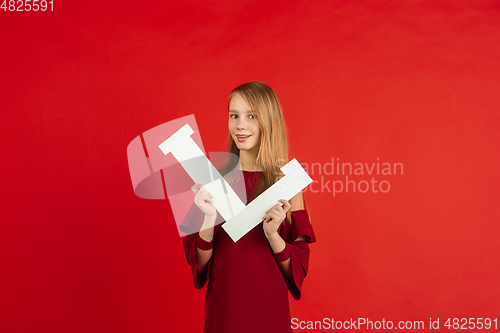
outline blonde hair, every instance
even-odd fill
[[[253,111],[261,132],[261,140],[258,154],[255,163],[262,166],[264,171],[264,178],[258,193],[262,192],[276,182],[283,175],[279,168],[288,162],[288,149],[286,128],[280,104],[276,95],[272,89],[264,83],[258,82],[249,82],[235,88],[231,93],[229,97],[229,104],[232,98],[237,94],[241,97]],[[230,133],[229,135],[228,142],[228,151],[239,156],[239,150]]]

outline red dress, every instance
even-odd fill
[[[220,225],[215,225],[213,241],[209,243],[202,240],[197,233],[186,236],[183,241],[187,260],[191,267],[195,287],[200,289],[208,282],[205,304],[205,322],[204,333],[247,332],[271,332],[275,333],[292,332],[288,296],[288,290],[295,299],[300,299],[302,283],[307,273],[309,256],[309,243],[315,242],[315,237],[309,219],[308,213],[306,209],[291,212],[292,222],[284,221],[278,231],[287,244],[282,252],[274,254],[264,234],[262,222],[235,243]],[[214,242],[212,256],[208,264],[207,274],[201,275],[197,273],[196,247],[207,248]],[[244,172],[248,202],[254,199],[259,183],[263,176],[262,172]],[[277,261],[283,261],[291,257],[292,279],[286,277],[282,274]],[[194,205],[195,214],[199,214],[199,219],[203,221],[203,213]],[[306,241],[294,241],[301,236],[305,236]]]

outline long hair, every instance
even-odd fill
[[[287,132],[284,119],[279,101],[273,90],[265,84],[260,82],[249,82],[235,88],[231,93],[229,97],[229,103],[236,94],[240,95],[253,111],[261,132],[261,140],[258,154],[255,163],[262,166],[264,171],[264,179],[257,193],[259,194],[268,188],[284,175],[279,168],[288,162],[288,155]],[[229,132],[228,145],[228,151],[239,156],[239,150]]]

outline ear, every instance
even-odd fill
[[[300,192],[289,200],[291,207],[290,211],[304,210],[304,205],[303,194],[301,190]]]

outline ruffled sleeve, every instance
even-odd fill
[[[194,233],[186,236],[183,240],[184,249],[186,258],[188,263],[191,267],[194,285],[195,288],[200,289],[207,283],[212,261],[213,255],[209,260],[206,271],[202,274],[198,274],[197,255],[197,247],[203,250],[208,250],[213,247],[213,242],[207,242],[200,237],[198,233]]]
[[[273,254],[277,262],[285,261],[290,258],[291,269],[292,273],[292,278],[285,276],[285,279],[288,289],[293,297],[297,300],[301,298],[301,289],[305,276],[307,275],[310,251],[309,244],[316,241],[307,210],[304,209],[291,212],[291,224],[286,221],[282,224],[280,232],[281,237],[285,240],[286,244],[285,248],[282,252]],[[303,235],[306,240],[296,240]]]
[[[197,255],[197,249],[206,250],[213,248],[213,239],[211,242],[207,242],[200,237],[198,232],[194,233],[193,232],[200,229],[203,223],[204,215],[202,211],[193,203],[184,220],[179,227],[183,232],[193,233],[184,237],[183,242],[186,260],[191,267],[193,281],[195,288],[201,289],[207,283],[210,273],[212,259],[214,255],[212,251],[212,256],[208,262],[206,271],[202,274],[198,274]],[[219,213],[215,224],[221,223],[223,221]],[[214,234],[214,238],[217,231],[215,227]]]

